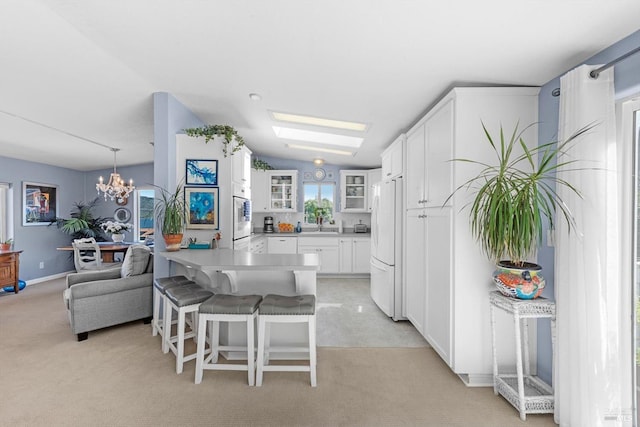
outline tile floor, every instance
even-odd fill
[[[318,278],[317,287],[317,340],[318,346],[345,347],[425,347],[429,345],[408,321],[394,321],[385,315],[375,304],[369,294],[369,279],[333,278]]]

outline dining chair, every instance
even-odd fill
[[[99,270],[111,268],[121,265],[121,263],[103,263],[101,255],[100,247],[94,238],[83,238],[81,239],[75,239],[72,243],[74,251],[74,262],[76,271],[89,270]]]

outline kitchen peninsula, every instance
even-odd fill
[[[182,274],[217,293],[250,294],[266,295],[270,293],[284,295],[309,294],[316,295],[316,273],[319,268],[319,258],[317,254],[257,254],[229,249],[184,249],[176,252],[160,252],[159,255],[171,261],[173,274]],[[271,331],[271,341],[273,345],[298,346],[308,341],[306,324],[281,324]],[[241,325],[236,322],[220,326],[222,344],[238,346],[246,345],[246,333]],[[224,354],[227,359],[246,359],[246,353],[234,352],[230,354]],[[300,353],[280,353],[277,358],[294,359],[301,358]],[[226,328],[225,333],[221,328]]]
[[[176,274],[184,274],[201,285],[222,293],[257,294],[278,293],[284,295],[307,294],[316,294],[316,273],[319,268],[319,258],[317,254],[257,254],[229,249],[184,249],[176,252],[160,252],[159,255],[175,263]],[[228,279],[228,285],[218,274],[224,274]]]

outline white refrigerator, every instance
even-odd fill
[[[373,194],[371,225],[371,285],[370,290],[372,299],[383,312],[394,320],[406,320],[403,296],[402,275],[402,244],[401,240],[402,230],[402,177],[391,180],[383,181],[372,186]]]

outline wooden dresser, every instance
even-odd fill
[[[4,287],[10,285],[14,287],[14,291],[17,295],[19,291],[19,256],[22,251],[0,251],[0,287]]]

